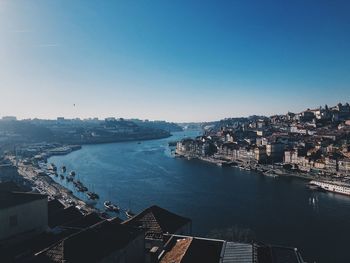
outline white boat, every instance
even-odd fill
[[[313,180],[308,184],[317,186],[320,188],[327,191],[341,194],[350,196],[350,185],[339,182],[325,181],[321,181]]]
[[[264,173],[264,175],[270,177],[274,178],[278,177],[278,175],[273,173]]]
[[[129,209],[125,211],[125,213],[128,219],[133,217],[136,215]]]
[[[111,201],[105,201],[104,204],[105,209],[108,211],[119,212],[120,208],[117,206],[111,203]]]

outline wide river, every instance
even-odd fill
[[[83,146],[81,150],[62,156],[55,156],[48,159],[59,167],[65,165],[68,171],[74,170],[82,182],[101,196],[96,206],[102,209],[104,200],[110,200],[124,208],[130,208],[135,212],[140,212],[145,208],[155,204],[192,219],[194,235],[206,236],[214,232],[225,232],[228,228],[241,229],[248,229],[258,241],[274,244],[298,247],[306,261],[323,263],[350,262],[350,198],[336,194],[310,191],[305,186],[305,181],[291,177],[277,178],[267,177],[248,171],[243,171],[236,168],[224,168],[198,161],[174,158],[167,143],[188,136],[197,136],[198,132],[176,132],[172,137],[164,139],[138,142],[128,142]],[[86,195],[75,192],[72,184],[58,178],[56,181],[73,190],[76,195],[86,200]]]

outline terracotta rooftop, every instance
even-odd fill
[[[160,263],[180,263],[182,259],[185,254],[191,243],[193,238],[191,237],[185,237],[187,238],[179,239],[178,239],[176,243],[169,252],[165,254],[165,255],[160,261]]]
[[[195,262],[208,263],[219,263],[224,242],[223,240],[218,240],[203,238],[184,236],[173,235],[168,241],[165,246],[164,249],[166,252],[161,256],[160,263],[191,263]]]

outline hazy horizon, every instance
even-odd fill
[[[176,121],[165,119],[154,119],[142,118],[135,116],[128,117],[113,115],[106,115],[101,117],[97,116],[87,116],[81,117],[77,116],[69,117],[64,116],[48,117],[49,118],[32,116],[26,117],[20,117],[12,114],[6,115],[0,115],[0,118],[5,117],[16,117],[18,121],[19,120],[34,119],[51,120],[55,120],[58,118],[62,117],[66,119],[79,119],[84,120],[98,118],[99,120],[103,120],[106,118],[121,118],[129,120],[134,119],[153,121],[164,121],[178,123],[201,123],[218,121],[223,119],[232,118],[246,118],[253,115],[271,117],[269,116],[277,115],[281,115],[285,114],[289,112],[298,113],[305,110],[310,109],[315,109],[319,107],[323,107],[327,104],[324,105],[319,105],[314,107],[310,107],[307,105],[302,109],[296,111],[292,111],[288,110],[284,112],[280,113],[276,113],[269,115],[261,114],[257,114],[259,113],[242,116],[228,116],[216,119],[205,120],[183,121]],[[337,103],[334,104],[328,104],[326,105],[330,107],[335,106]],[[350,103],[347,101],[337,101],[344,104],[345,103]]]
[[[350,3],[346,1],[267,1],[225,1],[219,4],[211,1],[159,1],[131,3],[127,1],[45,1],[1,0],[0,5],[0,92],[0,116],[14,115],[21,119],[33,117],[51,119],[61,116],[68,118],[111,117],[135,118],[179,122],[201,122],[239,116],[284,114],[288,111],[297,112],[309,108],[346,102],[350,96],[350,50],[347,45],[350,41]]]

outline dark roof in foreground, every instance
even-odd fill
[[[122,223],[127,225],[144,229],[145,231],[146,238],[163,239],[163,233],[174,233],[182,227],[192,221],[188,218],[182,217],[158,206],[151,206],[132,218],[125,221]]]
[[[37,193],[19,192],[15,192],[3,191],[1,192],[0,193],[0,209],[11,207],[15,206],[20,205],[38,200],[44,199],[48,199],[46,195],[39,194]]]
[[[173,235],[168,241],[164,248],[165,252],[161,257],[160,263],[190,263],[194,262],[209,263],[219,263],[221,256],[222,249],[225,242],[222,240],[218,240],[202,238],[185,236],[181,236]]]
[[[253,263],[257,262],[257,253],[256,246],[252,244],[247,243],[231,242],[225,242],[223,250],[223,263]]]
[[[63,224],[62,227],[73,228],[78,228],[83,229],[92,226],[104,220],[95,212],[93,212],[81,217],[80,217],[76,220]]]
[[[52,213],[49,212],[48,221],[48,226],[52,228],[56,226],[60,226],[76,220],[82,219],[84,217],[81,213],[76,207],[72,206],[65,208],[56,210],[56,212]]]
[[[65,207],[60,201],[56,199],[53,199],[48,201],[48,213],[51,214],[49,213],[54,213],[58,211],[59,210],[64,209]]]
[[[81,231],[86,228],[96,224],[97,223],[103,221],[97,213],[91,213],[81,218],[75,220],[55,228],[53,231],[47,231],[31,238],[15,244],[7,244],[0,246],[0,258],[4,260],[0,262],[17,262],[21,262],[21,259],[25,259],[51,246],[56,243],[65,238]],[[109,220],[115,222],[120,222],[115,220]]]
[[[27,192],[25,188],[21,186],[20,186],[14,182],[10,181],[6,182],[1,182],[0,185],[0,192],[4,192],[5,191],[9,192],[13,191],[22,192]]]
[[[81,230],[69,228],[71,229],[64,229],[59,232],[55,233],[49,232],[45,232],[35,236],[32,238],[21,241],[23,242],[12,244],[5,244],[2,246],[0,246],[0,258],[1,258],[0,262],[27,262],[28,258],[30,258],[36,253],[56,243],[60,240]]]
[[[142,233],[140,230],[133,228],[108,220],[103,221],[83,230],[64,239],[52,246],[37,254],[34,262],[96,262],[125,247],[133,240]]]
[[[170,237],[164,247],[164,250],[160,256],[160,263],[190,263],[194,262],[209,263],[281,263],[305,263],[302,258],[297,248],[277,246],[263,245],[236,242],[196,237],[177,235],[165,235],[165,237],[170,236]]]

